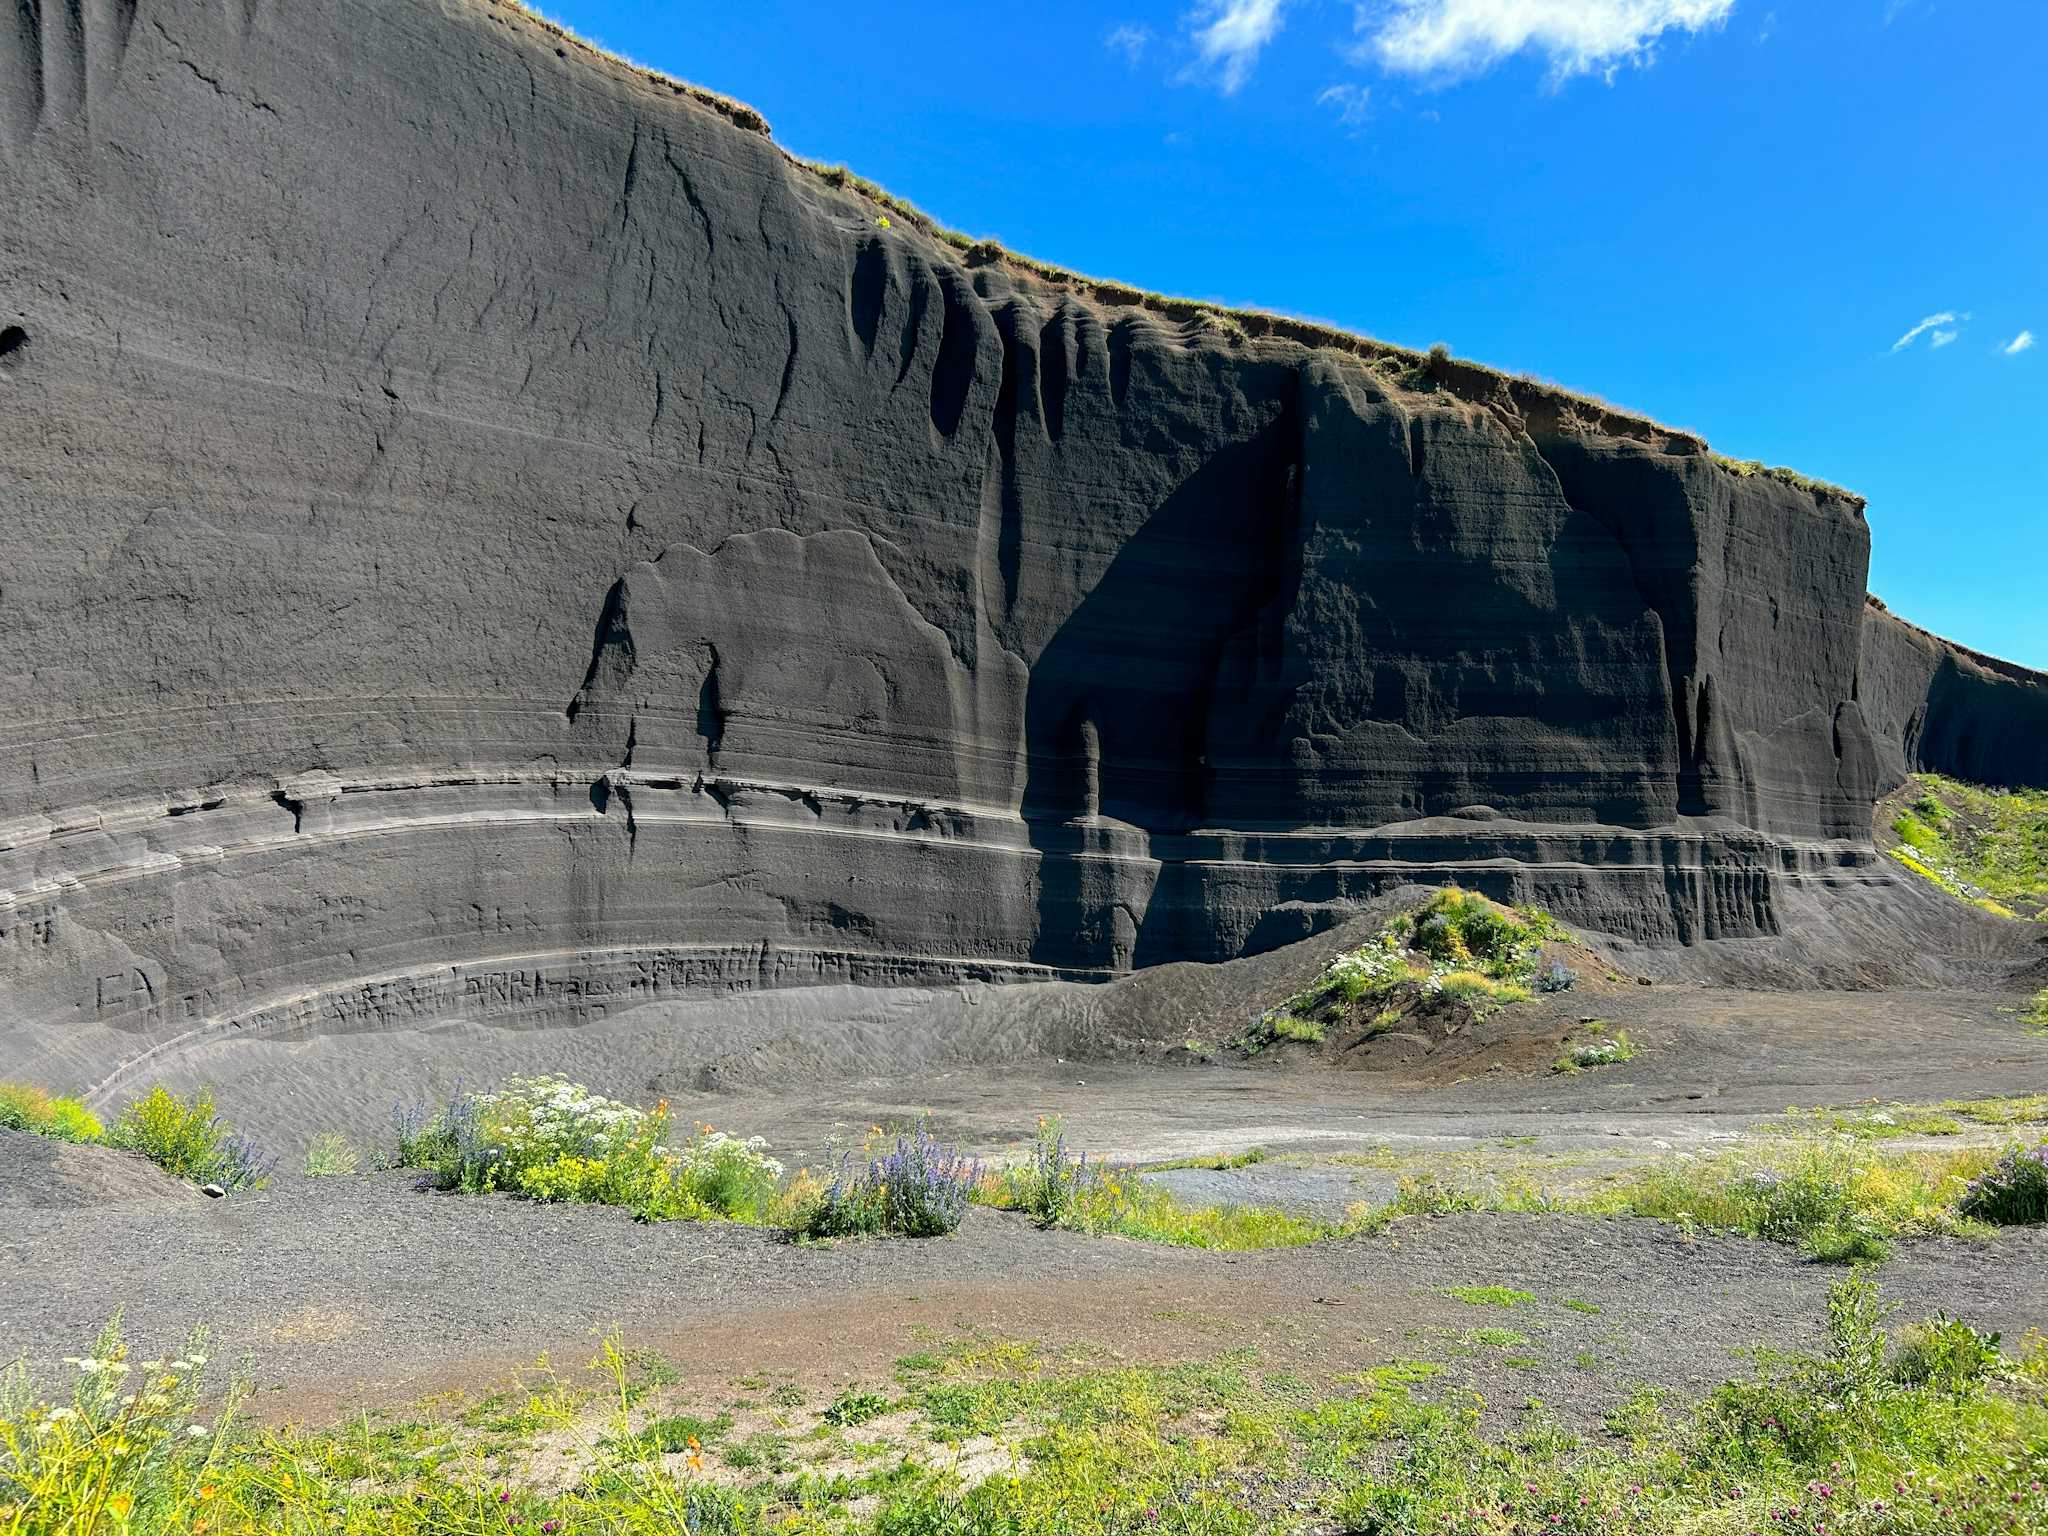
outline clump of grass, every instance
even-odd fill
[[[1941,1103],[1939,1110],[1975,1124],[1998,1127],[2008,1127],[2033,1123],[2048,1122],[2048,1094],[2033,1094],[1973,1100],[1954,1100]]]
[[[1626,1031],[1617,1030],[1610,1036],[1602,1036],[1569,1043],[1553,1065],[1554,1072],[1572,1074],[1592,1067],[1625,1063],[1634,1059],[1637,1050]]]
[[[309,1147],[305,1158],[304,1173],[309,1177],[343,1176],[357,1173],[361,1164],[361,1152],[344,1134],[329,1132],[316,1137]]]
[[[1786,467],[1766,465],[1759,461],[1746,461],[1715,453],[1712,459],[1721,469],[1739,478],[1763,477],[1774,480],[1810,494],[1817,498],[1846,498],[1862,504],[1863,498],[1836,485],[1810,477]]]
[[[1445,1288],[1445,1294],[1468,1305],[1482,1306],[1514,1307],[1533,1303],[1536,1299],[1533,1293],[1515,1288],[1496,1285],[1483,1286],[1455,1286]]]
[[[1982,1170],[1990,1155],[1979,1150],[1888,1158],[1852,1140],[1815,1138],[1768,1143],[1756,1149],[1681,1162],[1647,1171],[1596,1198],[1600,1208],[1795,1245],[1810,1256],[1834,1262],[1882,1259],[1896,1238],[1923,1235],[1968,1235],[1974,1228],[1957,1203],[1962,1181]]]
[[[667,1415],[648,1423],[634,1438],[639,1446],[663,1455],[690,1455],[699,1452],[705,1444],[715,1442],[731,1428],[733,1421],[728,1413],[709,1419],[689,1414]]]
[[[1289,1041],[1312,1044],[1322,1043],[1326,1037],[1326,1029],[1322,1024],[1283,1012],[1272,1016],[1266,1021],[1272,1038],[1279,1041]]]
[[[1262,1147],[1253,1147],[1239,1153],[1189,1157],[1146,1164],[1147,1171],[1194,1170],[1228,1171],[1261,1164],[1269,1160],[1272,1154]]]
[[[201,1185],[213,1184],[227,1190],[258,1188],[267,1182],[272,1162],[253,1142],[236,1134],[231,1125],[217,1114],[211,1089],[201,1088],[189,1101],[160,1085],[125,1108],[105,1137],[108,1146],[138,1152],[173,1175]]]
[[[0,1083],[0,1128],[29,1132],[68,1142],[88,1144],[100,1141],[104,1135],[104,1126],[80,1099],[52,1094],[33,1084],[7,1081]]]
[[[1063,1123],[1051,1116],[1040,1119],[1030,1161],[986,1174],[974,1190],[974,1201],[998,1209],[1020,1211],[1036,1217],[1045,1226],[1099,1235],[1115,1235],[1179,1246],[1232,1251],[1297,1246],[1361,1230],[1355,1221],[1338,1226],[1277,1209],[1250,1205],[1198,1206],[1179,1201],[1169,1190],[1147,1181],[1138,1169],[1096,1161],[1068,1152]]]
[[[1943,1137],[1961,1134],[1965,1121],[1951,1112],[1893,1104],[1866,1109],[1789,1109],[1781,1125],[1794,1133],[1819,1132],[1865,1140],[1879,1141],[1915,1137]]]

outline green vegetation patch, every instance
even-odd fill
[[[1468,1305],[1481,1306],[1512,1307],[1532,1304],[1536,1298],[1528,1291],[1497,1285],[1483,1286],[1462,1286],[1446,1287],[1445,1294]]]
[[[1039,1119],[1030,1159],[982,1176],[973,1192],[975,1203],[1032,1215],[1045,1227],[1215,1250],[1242,1250],[1296,1246],[1373,1229],[1376,1221],[1361,1204],[1342,1223],[1333,1223],[1270,1207],[1251,1205],[1197,1205],[1184,1202],[1134,1167],[1095,1160],[1068,1149],[1063,1122],[1057,1117]],[[1264,1159],[1263,1152],[1242,1154],[1240,1159],[1187,1160],[1169,1167],[1230,1167]]]
[[[1566,1042],[1564,1049],[1553,1064],[1553,1071],[1569,1075],[1594,1067],[1626,1063],[1634,1059],[1637,1049],[1626,1031],[1614,1030],[1610,1035],[1595,1025],[1593,1032]]]
[[[74,1143],[88,1144],[100,1141],[105,1133],[102,1123],[79,1099],[51,1094],[34,1084],[0,1081],[0,1129],[24,1131]]]
[[[0,1081],[0,1128],[20,1130],[78,1144],[100,1144],[140,1154],[176,1177],[229,1190],[258,1188],[268,1181],[272,1160],[217,1113],[211,1090],[201,1089],[188,1100],[160,1085],[127,1104],[109,1130],[79,1099],[49,1093],[36,1085]]]
[[[2048,791],[1987,788],[1929,773],[1911,779],[1902,797],[1906,802],[1893,818],[1889,831],[1898,841],[1886,851],[1905,867],[1954,895],[2002,916],[2048,921]]]
[[[1573,936],[1540,908],[1509,908],[1452,886],[1384,926],[1365,946],[1337,956],[1311,985],[1263,1015],[1229,1045],[1251,1055],[1287,1042],[1321,1044],[1338,1029],[1368,1038],[1394,1027],[1406,1014],[1457,1004],[1477,1018],[1532,997],[1536,990],[1559,991],[1574,985],[1577,975],[1561,964],[1541,967],[1543,944],[1570,942]]]
[[[355,1414],[334,1430],[269,1429],[240,1413],[245,1388],[213,1386],[201,1337],[175,1357],[139,1362],[115,1327],[56,1384],[13,1367],[0,1390],[0,1530],[46,1532],[338,1533],[342,1536],[508,1531],[585,1536],[827,1536],[1252,1536],[1256,1533],[1565,1533],[1569,1536],[1658,1536],[1794,1529],[1868,1536],[2044,1529],[2043,1447],[2048,1445],[2048,1353],[2037,1335],[2014,1346],[1939,1315],[1890,1335],[1872,1283],[1851,1277],[1830,1291],[1824,1347],[1812,1353],[1755,1352],[1752,1369],[1693,1403],[1644,1389],[1609,1415],[1605,1433],[1583,1438],[1533,1401],[1501,1433],[1486,1433],[1476,1396],[1435,1390],[1433,1365],[1408,1361],[1320,1381],[1263,1369],[1252,1350],[1161,1367],[1044,1356],[1027,1345],[978,1339],[905,1361],[890,1424],[865,1441],[823,1419],[750,1429],[677,1414],[636,1424],[630,1357],[614,1337],[599,1357],[611,1384],[590,1394],[544,1379],[449,1422],[387,1422]],[[1516,1349],[1512,1330],[1486,1330],[1487,1351]],[[1497,1363],[1527,1369],[1535,1356],[1494,1354]]]

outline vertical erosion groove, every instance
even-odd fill
[[[969,296],[959,292],[950,276],[939,277],[944,305],[942,332],[932,378],[931,421],[940,434],[949,438],[957,432],[975,381],[978,350],[977,310]]]
[[[910,296],[900,340],[899,367],[895,383],[900,387],[910,373],[915,361],[920,336],[928,312],[933,279],[913,265]]]
[[[1067,314],[1062,311],[1046,322],[1040,333],[1038,349],[1039,386],[1045,432],[1049,441],[1058,442],[1064,433],[1065,405],[1070,375],[1069,350],[1073,340],[1072,330]]]
[[[1111,402],[1118,411],[1123,408],[1129,391],[1132,368],[1133,322],[1125,320],[1112,327],[1108,340]]]
[[[25,144],[34,132],[41,115],[44,96],[40,17],[36,8],[20,0],[13,0],[0,20],[0,129],[10,147]]]
[[[888,261],[886,249],[877,239],[863,242],[856,255],[848,292],[849,316],[853,331],[865,354],[871,355],[877,340],[888,284]]]

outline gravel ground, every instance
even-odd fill
[[[262,1412],[312,1421],[500,1381],[538,1356],[582,1362],[595,1334],[615,1325],[709,1384],[772,1368],[827,1387],[886,1376],[892,1360],[960,1328],[1110,1349],[1133,1359],[1187,1358],[1246,1344],[1309,1371],[1346,1371],[1409,1355],[1436,1358],[1499,1406],[1540,1396],[1571,1417],[1592,1418],[1639,1382],[1702,1389],[1740,1369],[1737,1348],[1814,1342],[1834,1271],[1780,1247],[1733,1240],[1688,1240],[1641,1221],[1475,1215],[1399,1223],[1388,1235],[1282,1252],[1223,1255],[1039,1231],[1026,1219],[977,1210],[953,1239],[796,1246],[756,1231],[681,1223],[642,1227],[618,1212],[423,1193],[405,1173],[307,1180],[296,1173],[306,1141],[330,1128],[371,1140],[393,1103],[514,1071],[564,1070],[622,1098],[670,1094],[680,1116],[768,1135],[785,1157],[815,1157],[831,1140],[928,1111],[940,1132],[983,1154],[1016,1150],[1041,1111],[1065,1114],[1073,1146],[1144,1161],[1242,1150],[1456,1152],[1509,1144],[1607,1166],[1671,1149],[1707,1149],[1786,1106],[2014,1094],[2048,1089],[2048,1041],[2025,1033],[2004,998],[1963,993],[1753,993],[1665,984],[1619,989],[1601,1008],[1639,1042],[1635,1062],[1567,1077],[1499,1071],[1428,1085],[1378,1073],[1307,1070],[1283,1060],[1236,1068],[1176,1060],[1077,1063],[1030,1016],[1063,1003],[1056,989],[758,1000],[627,1019],[604,1031],[431,1031],[242,1044],[164,1067],[173,1086],[217,1083],[224,1111],[284,1154],[272,1189],[207,1202],[114,1155],[0,1134],[0,1353],[58,1371],[116,1311],[147,1351],[202,1323],[216,1329],[219,1353],[248,1359]],[[2012,1337],[2048,1322],[2048,1234],[2032,1231],[1984,1245],[1908,1244],[1879,1274],[1904,1319],[1945,1310]],[[1335,1212],[1391,1175],[1325,1165],[1174,1174],[1189,1195],[1272,1200]],[[846,1046],[815,1082],[774,1077],[717,1092],[692,1089],[699,1042],[738,1016],[767,1060],[822,1039]],[[1512,1309],[1465,1306],[1443,1288],[1493,1283],[1531,1291],[1538,1300]],[[1471,1339],[1485,1326],[1515,1329],[1520,1344]],[[991,1064],[1016,1037],[1042,1048]],[[838,1034],[814,1034],[820,1014],[838,1009]]]
[[[798,1246],[756,1231],[686,1223],[643,1226],[613,1211],[419,1192],[408,1174],[375,1174],[300,1183],[201,1205],[147,1202],[86,1209],[12,1208],[0,1243],[0,1262],[13,1277],[0,1304],[0,1355],[25,1355],[43,1372],[82,1349],[115,1310],[145,1349],[173,1345],[194,1324],[216,1328],[216,1354],[248,1358],[264,1413],[315,1421],[365,1405],[399,1405],[448,1388],[480,1389],[542,1354],[580,1363],[596,1334],[618,1324],[633,1344],[662,1349],[704,1383],[777,1368],[825,1385],[884,1375],[895,1357],[959,1329],[1108,1347],[1129,1358],[1181,1358],[1250,1343],[1270,1358],[1338,1372],[1410,1355],[1446,1359],[1450,1376],[1508,1404],[1538,1394],[1575,1418],[1593,1418],[1639,1381],[1702,1389],[1739,1370],[1736,1348],[1813,1342],[1836,1270],[1806,1263],[1784,1248],[1733,1240],[1686,1241],[1668,1227],[1640,1221],[1478,1215],[1400,1223],[1390,1235],[1287,1251],[1224,1255],[1042,1231],[1023,1218],[977,1210],[953,1239]],[[1910,1244],[1879,1273],[1902,1318],[1945,1309],[2012,1336],[2048,1322],[2048,1233],[2025,1232],[1989,1245]],[[1443,1293],[1455,1285],[1513,1285],[1538,1299],[1516,1308],[1465,1305]],[[1526,1344],[1488,1347],[1466,1336],[1487,1325],[1517,1329]],[[1597,1315],[1561,1307],[1566,1298],[1598,1306]]]

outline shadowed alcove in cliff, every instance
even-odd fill
[[[1148,892],[1113,890],[1126,875],[1087,867],[1106,839],[1142,857],[1148,835],[1181,832],[1203,820],[1210,776],[1204,749],[1220,660],[1230,639],[1251,624],[1289,581],[1299,477],[1299,425],[1290,400],[1261,433],[1217,451],[1144,522],[1031,667],[1025,710],[1024,822],[1038,856],[1035,961],[1059,965],[1148,964],[1143,937]]]

